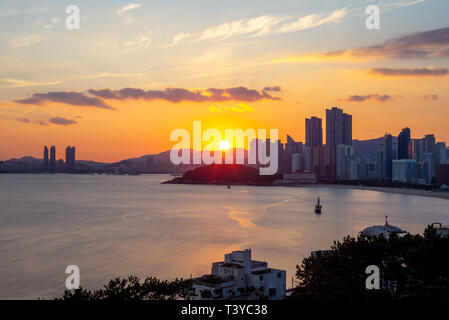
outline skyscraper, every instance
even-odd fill
[[[44,146],[44,150],[43,163],[43,169],[42,167],[43,172],[48,172],[49,168],[49,160],[48,155],[49,157],[49,152],[47,146]]]
[[[303,147],[302,142],[297,142],[292,138],[288,135],[287,136],[287,142],[285,143],[284,156],[284,171],[289,172],[292,170],[292,160],[293,154],[301,154],[302,152]],[[294,172],[296,171],[291,171]]]
[[[306,141],[306,146],[314,148],[314,147],[321,146],[323,142],[322,141],[322,119],[313,116],[310,119],[306,118],[305,123],[306,133],[305,131]]]
[[[52,146],[50,149],[50,159],[49,168],[49,172],[54,173],[56,169],[56,151],[55,146]]]
[[[66,149],[66,155],[65,168],[66,172],[73,172],[75,168],[75,148],[73,145],[72,147],[68,146]]]
[[[383,163],[383,180],[386,180],[391,181],[392,177],[393,154],[393,142],[392,135],[387,133],[384,137],[384,142]]]
[[[335,107],[331,109],[326,109],[326,144],[335,147],[340,144],[347,145],[352,145],[352,116],[343,112],[343,110]]]
[[[411,159],[411,137],[410,128],[406,127],[408,128],[403,128],[398,137],[398,158],[399,160],[404,159]]]

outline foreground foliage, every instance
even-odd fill
[[[297,266],[296,278],[299,283],[292,295],[292,299],[323,301],[356,300],[397,300],[430,299],[449,300],[449,237],[443,238],[437,235],[435,230],[429,226],[422,235],[415,235],[407,234],[403,237],[398,237],[394,235],[388,239],[381,237],[363,237],[353,238],[348,236],[341,241],[335,242],[328,251],[321,251],[303,259],[302,264]],[[364,272],[369,265],[377,265],[380,270],[381,288],[377,290],[367,290],[365,284],[368,275]]]
[[[65,290],[63,297],[57,300],[83,301],[112,300],[128,301],[151,300],[166,300],[185,299],[192,287],[192,280],[176,279],[172,281],[163,280],[153,277],[149,277],[142,281],[137,277],[131,276],[126,279],[115,278],[111,280],[101,289],[93,291],[86,290],[81,288],[73,290]]]

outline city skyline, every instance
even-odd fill
[[[380,137],[387,131],[396,133],[405,127],[413,128],[414,138],[433,132],[440,141],[449,141],[449,131],[445,121],[448,117],[449,90],[447,56],[449,30],[444,12],[444,0],[392,0],[379,3],[381,21],[380,30],[368,30],[365,25],[365,4],[355,1],[282,1],[275,4],[265,1],[243,3],[232,0],[224,10],[216,10],[218,3],[200,0],[187,4],[177,0],[175,5],[142,0],[132,6],[126,0],[95,4],[79,0],[81,19],[79,31],[65,28],[65,5],[40,0],[31,5],[24,0],[1,4],[0,25],[6,34],[0,36],[2,69],[0,73],[0,125],[4,139],[0,139],[0,158],[6,159],[29,155],[41,155],[41,146],[50,143],[60,148],[68,142],[79,147],[79,158],[109,162],[170,149],[169,133],[176,128],[189,128],[192,120],[202,121],[204,128],[278,128],[280,137],[288,135],[305,142],[304,118],[315,115],[325,120],[322,109],[336,105],[354,116],[353,137],[362,140]]]

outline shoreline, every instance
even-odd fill
[[[449,200],[449,192],[435,192],[430,190],[403,188],[382,187],[366,186],[340,185],[335,184],[316,184],[312,185],[288,185],[285,187],[306,187],[306,188],[310,187],[314,188],[325,187],[340,189],[350,189],[371,191],[375,191],[385,193],[398,194],[402,195],[421,196],[426,197],[437,198],[447,200]]]
[[[371,191],[394,194],[418,196],[449,200],[449,192],[437,192],[432,190],[418,189],[405,188],[383,187],[373,186],[353,185],[331,184],[302,184],[280,185],[276,185],[265,183],[250,183],[216,182],[212,182],[208,183],[195,181],[170,179],[170,180],[162,182],[162,184],[175,184],[198,185],[213,185],[258,186],[283,187],[294,188],[322,188],[349,189]]]

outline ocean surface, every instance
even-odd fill
[[[287,270],[288,288],[298,263],[313,250],[328,249],[334,240],[340,240],[347,235],[356,236],[364,227],[384,223],[387,214],[390,224],[398,226],[412,233],[422,233],[427,224],[434,222],[449,223],[449,201],[441,199],[383,193],[372,191],[324,187],[297,188],[233,186],[230,190],[223,186],[177,185],[160,183],[171,178],[167,175],[145,175],[135,176],[42,174],[38,175],[18,174],[2,174],[0,178],[0,299],[20,299],[53,298],[62,295],[65,288],[65,270],[68,265],[77,265],[80,269],[82,287],[89,289],[100,288],[109,278],[136,275],[141,277],[156,276],[164,279],[197,276],[210,272],[211,262],[222,260],[225,253],[251,247],[254,259],[267,261],[271,267]],[[323,203],[322,215],[314,215],[314,206],[318,195]]]

